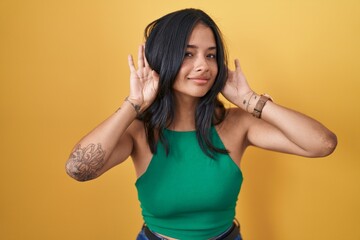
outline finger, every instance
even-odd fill
[[[158,73],[153,70],[152,69],[151,75],[152,73],[152,78],[156,81],[160,80],[159,79],[159,77]]]
[[[128,55],[128,64],[131,72],[136,71],[134,64],[132,55]]]
[[[143,45],[140,45],[138,49],[138,68],[143,68],[144,66],[144,58]]]
[[[156,91],[158,87],[159,83],[159,75],[153,70],[152,70],[151,74],[152,72],[153,86],[154,90]]]
[[[145,53],[145,42],[143,45],[144,57],[145,67],[148,68],[149,68],[149,66]]]
[[[235,61],[235,70],[237,71],[241,71],[241,68],[240,63],[238,59],[235,59],[234,63]]]

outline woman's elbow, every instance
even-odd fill
[[[99,176],[93,171],[91,171],[91,167],[90,169],[85,162],[74,161],[71,159],[70,159],[66,162],[65,166],[65,170],[68,175],[74,179],[80,182],[88,181],[94,179]]]
[[[334,133],[330,132],[326,135],[327,136],[321,138],[321,143],[318,148],[317,151],[315,151],[313,156],[311,157],[325,157],[333,153],[337,146],[338,140],[337,142],[337,137]]]
[[[331,132],[329,135],[327,143],[327,152],[326,156],[331,154],[332,153],[333,153],[336,148],[338,143],[337,136],[333,133]]]

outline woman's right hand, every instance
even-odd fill
[[[155,98],[157,92],[159,79],[159,75],[155,71],[151,69],[146,59],[144,52],[144,45],[140,45],[138,51],[138,65],[136,70],[133,59],[131,54],[128,57],[128,62],[130,70],[130,94],[128,98],[131,102],[140,106],[141,107],[140,111],[142,112],[151,105]]]

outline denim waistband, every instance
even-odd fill
[[[240,226],[237,220],[235,220],[232,226],[224,232],[217,236],[213,238],[210,238],[210,240],[242,240],[240,232]],[[152,232],[144,223],[142,230],[139,235],[137,239],[138,240],[168,240],[168,239],[154,232]]]

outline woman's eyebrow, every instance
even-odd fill
[[[194,49],[200,48],[198,46],[189,44],[188,43],[187,48],[196,48]],[[209,47],[208,50],[216,50],[216,46],[211,46],[213,47]]]

